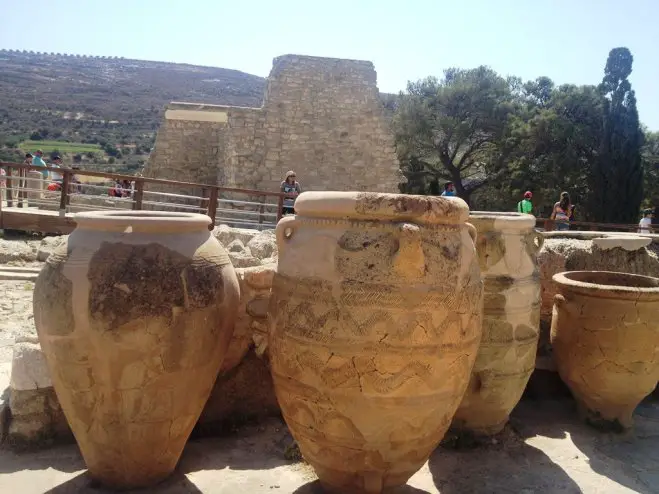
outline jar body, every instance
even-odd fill
[[[554,358],[560,376],[570,389],[577,402],[580,413],[587,422],[596,427],[608,430],[619,430],[631,428],[633,424],[632,415],[639,403],[654,391],[659,377],[659,279],[622,273],[576,271],[556,274],[553,278],[559,292],[555,296],[551,329],[551,340]]]
[[[514,213],[471,212],[470,221],[478,231],[476,247],[484,284],[483,326],[480,346],[468,388],[453,421],[453,427],[458,430],[465,430],[478,435],[492,435],[501,431],[507,422],[510,413],[519,401],[534,369],[539,335],[540,311],[540,282],[537,264],[537,253],[542,246],[543,240],[542,234],[534,231],[535,219],[532,215]]]
[[[279,261],[270,304],[271,333],[269,351],[276,393],[283,415],[306,460],[313,466],[325,488],[339,492],[380,492],[385,488],[405,483],[424,463],[444,435],[466,386],[479,343],[482,303],[482,284],[470,224],[421,225],[406,221],[397,222],[385,217],[382,221],[332,217],[314,209],[314,215],[283,218],[277,226]],[[295,206],[306,212],[303,193]]]
[[[237,278],[226,252],[205,227],[184,231],[164,226],[160,232],[154,219],[145,231],[92,225],[81,222],[65,243],[50,255],[36,282],[34,295],[35,323],[57,395],[92,477],[106,485],[119,488],[145,487],[161,481],[172,472],[213,386],[232,335],[239,298]]]

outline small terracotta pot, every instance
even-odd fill
[[[475,228],[466,222],[469,208],[461,199],[390,194],[346,192],[302,193],[296,202],[297,215],[281,219],[276,229],[279,254],[269,313],[272,323],[269,352],[276,393],[284,417],[306,460],[313,466],[324,488],[341,493],[379,493],[388,488],[405,483],[426,461],[443,436],[464,393],[480,341],[483,287],[474,246]]]
[[[571,390],[585,419],[594,426],[606,429],[621,430],[633,426],[632,415],[637,405],[653,391],[659,379],[659,279],[631,274],[599,271],[575,271],[556,274],[553,278],[559,293],[555,295],[551,333],[554,359],[561,377]]]
[[[232,335],[239,298],[238,282],[226,251],[209,232],[210,217],[197,214],[138,211],[134,212],[95,212],[76,215],[77,229],[49,257],[35,284],[34,297],[35,323],[57,395],[92,477],[112,488],[128,488],[150,486],[164,479],[173,471],[213,386]]]
[[[544,237],[534,229],[536,220],[532,215],[518,213],[488,212],[475,211],[470,213],[470,221],[478,231],[476,247],[484,283],[484,305],[483,328],[480,346],[468,388],[452,423],[454,429],[481,435],[491,435],[500,432],[507,422],[510,413],[520,399],[534,369],[539,332],[540,312],[540,283],[537,265],[537,254],[543,244]]]

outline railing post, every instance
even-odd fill
[[[65,216],[67,211],[67,206],[69,203],[69,190],[71,179],[70,171],[63,171],[63,181],[61,189],[60,199],[59,212],[60,216]]]
[[[215,223],[217,210],[218,200],[219,191],[217,187],[211,187],[210,191],[210,195],[209,197],[207,214],[212,220],[212,227],[215,228]]]
[[[144,190],[144,181],[140,178],[136,178],[135,183],[135,190],[133,206],[133,210],[141,210],[142,206]]]
[[[6,189],[7,207],[9,208],[13,207],[13,198],[12,179],[11,179],[13,171],[13,167],[7,167],[6,184]]]
[[[27,176],[29,169],[25,168],[21,168],[18,170],[19,176],[19,189],[18,193],[19,201],[19,207],[29,207],[28,194],[26,187],[28,189]]]
[[[262,196],[261,197],[261,205],[259,208],[259,224],[262,224],[264,219],[263,217],[265,210],[265,206],[266,196],[264,195]]]

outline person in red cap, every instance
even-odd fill
[[[526,191],[524,194],[524,199],[519,202],[517,206],[518,208],[518,212],[528,214],[532,214],[533,207],[531,199],[532,199],[532,192]]]

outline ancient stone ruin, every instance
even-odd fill
[[[261,109],[190,103],[172,103],[168,106],[152,152],[145,170],[145,176],[242,188],[277,191],[286,171],[295,170],[304,190],[345,190],[397,192],[399,183],[403,180],[376,83],[376,74],[372,62],[294,55],[285,55],[274,59]]]

